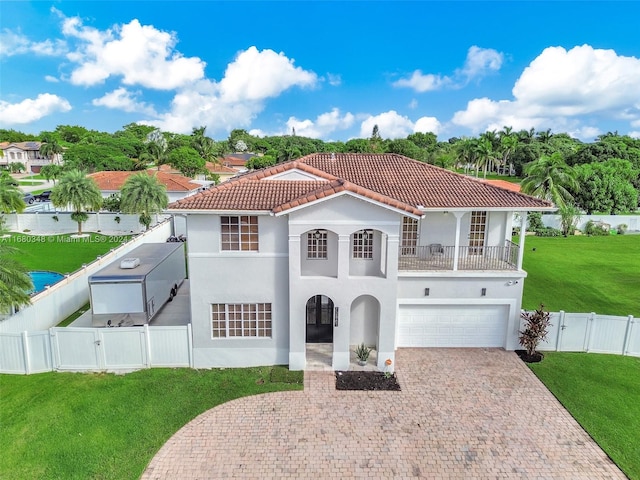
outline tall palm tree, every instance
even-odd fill
[[[476,151],[477,155],[476,166],[476,176],[478,176],[478,171],[481,166],[484,174],[485,179],[487,174],[487,169],[492,166],[495,160],[495,155],[493,149],[493,144],[490,138],[485,137],[481,136],[477,145]]]
[[[168,153],[168,142],[160,130],[156,129],[149,133],[146,138],[145,142],[147,146],[147,151],[142,153],[140,156],[140,160],[153,162],[159,171],[162,165],[168,162],[169,158]]]
[[[57,207],[64,207],[71,206],[72,210],[71,219],[78,223],[78,235],[82,235],[82,223],[88,219],[88,215],[84,210],[99,210],[102,204],[102,195],[97,185],[94,180],[86,176],[84,172],[77,170],[70,170],[63,175],[60,179],[57,186],[53,187],[50,199],[52,204]]]
[[[62,146],[53,138],[47,138],[45,143],[42,144],[40,148],[40,154],[53,161],[54,160],[59,159],[59,155],[64,151]]]
[[[158,182],[157,178],[145,172],[132,175],[127,179],[121,190],[121,210],[125,213],[135,213],[140,214],[140,222],[147,230],[151,223],[152,215],[162,212],[168,205],[168,199],[165,186]]]
[[[559,208],[564,208],[573,198],[569,191],[570,190],[576,191],[579,187],[574,170],[566,164],[560,153],[556,152],[549,156],[543,156],[537,160],[526,164],[524,168],[524,173],[526,177],[521,184],[522,192],[528,194],[554,202]]]
[[[501,137],[500,143],[501,143],[500,149],[502,154],[501,164],[504,168],[509,163],[509,175],[511,175],[511,165],[510,158],[518,146],[519,142],[517,136],[512,134],[510,135],[506,135]]]
[[[462,164],[464,169],[465,173],[467,173],[470,166],[476,163],[476,150],[477,140],[473,138],[461,138],[455,145],[455,155],[456,161],[459,165]]]

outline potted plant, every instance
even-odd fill
[[[366,346],[363,341],[363,343],[362,343],[356,347],[355,352],[359,365],[363,366],[366,365],[368,359],[371,352],[371,348]]]
[[[550,321],[551,313],[544,310],[544,305],[541,303],[539,308],[532,312],[522,312],[521,317],[523,321],[523,330],[519,331],[519,342],[526,350],[517,352],[524,361],[529,363],[542,361],[543,356],[541,353],[536,351],[539,344],[546,339],[548,333],[548,329],[551,325]]]

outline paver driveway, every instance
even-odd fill
[[[282,392],[238,399],[205,412],[176,433],[156,455],[143,475],[143,479],[282,478],[406,478],[410,477],[487,479],[491,478],[580,479],[626,478],[514,353],[495,349],[402,349],[397,352],[397,373],[402,392],[344,392],[335,390],[331,372],[305,372],[305,392]]]

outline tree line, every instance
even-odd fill
[[[444,168],[484,177],[491,173],[524,178],[523,191],[552,200],[560,207],[570,205],[587,213],[618,214],[637,210],[640,187],[640,140],[612,132],[601,135],[590,143],[585,143],[566,134],[532,129],[516,131],[506,126],[499,131],[487,131],[475,137],[454,137],[440,142],[434,133],[412,133],[405,138],[385,139],[378,126],[374,127],[370,137],[328,142],[296,135],[293,129],[290,135],[257,137],[242,129],[233,129],[226,140],[214,140],[206,135],[206,127],[194,128],[189,135],[160,131],[150,126],[132,123],[113,133],[100,132],[79,126],[60,125],[53,131],[32,135],[12,130],[0,130],[0,142],[41,141],[47,154],[64,152],[64,168],[91,172],[103,170],[141,170],[168,164],[190,177],[200,174],[210,175],[210,179],[217,180],[204,168],[207,162],[219,164],[225,154],[252,152],[257,154],[246,163],[249,169],[262,168],[317,152],[354,153],[396,153]],[[54,179],[60,174],[60,166],[50,165],[41,173]]]

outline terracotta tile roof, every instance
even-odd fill
[[[233,167],[244,167],[247,161],[247,160],[240,158],[232,156],[226,156],[222,159],[222,163],[226,166]]]
[[[419,216],[421,209],[471,208],[486,209],[525,209],[536,210],[552,208],[552,203],[493,185],[396,154],[336,154],[320,153],[306,156],[300,159],[242,175],[200,194],[181,200],[170,205],[171,209],[254,210],[266,210],[277,213],[341,192],[351,192]],[[274,175],[297,169],[318,177],[318,181],[300,180],[265,180]]]
[[[199,189],[202,185],[194,182],[189,178],[182,175],[153,170],[146,170],[142,171],[102,171],[87,175],[96,182],[100,190],[107,191],[112,191],[119,190],[125,182],[129,176],[142,172],[152,176],[156,176],[161,184],[165,185],[168,192],[188,192]]]
[[[520,184],[498,179],[492,180],[483,180],[485,179],[481,180],[486,183],[517,192],[520,192],[521,190]]]
[[[236,174],[239,172],[235,169],[231,168],[224,165],[216,164],[212,162],[206,162],[205,167],[209,172],[213,173]]]

